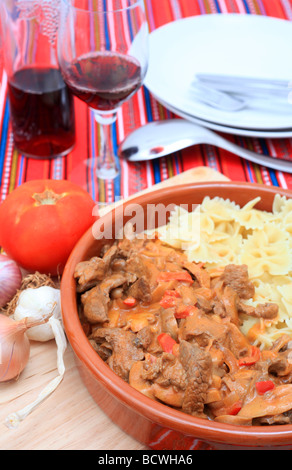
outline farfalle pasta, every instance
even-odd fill
[[[243,241],[240,259],[240,264],[247,264],[249,268],[249,274],[252,279],[257,278],[266,273],[276,276],[285,275],[291,270],[292,261],[291,256],[291,250],[289,244],[289,234],[285,231],[272,225],[266,224],[263,229],[254,231],[252,235],[249,235],[247,239]]]

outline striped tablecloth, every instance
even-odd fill
[[[75,103],[77,131],[77,143],[72,153],[65,157],[52,160],[38,161],[24,157],[15,150],[12,136],[7,95],[7,82],[5,74],[1,72],[0,111],[0,129],[1,133],[0,150],[0,203],[16,187],[26,181],[42,178],[59,179],[67,179],[86,188],[96,202],[112,202],[128,196],[190,168],[203,165],[216,169],[234,181],[246,181],[278,186],[292,189],[292,175],[271,170],[248,162],[225,151],[209,145],[201,145],[184,150],[167,157],[144,163],[129,163],[119,160],[120,176],[110,183],[106,183],[96,178],[94,165],[87,167],[82,163],[85,158],[94,157],[97,146],[98,133],[93,116],[86,106],[77,99]],[[150,30],[151,31],[164,24],[185,17],[203,14],[230,13],[265,15],[292,20],[292,0],[145,0]],[[172,118],[174,115],[157,102],[144,86],[130,101],[124,104],[118,115],[118,119],[113,129],[112,139],[115,147],[133,130],[149,121]],[[242,146],[268,155],[292,158],[292,139],[263,139],[231,136],[230,138]]]

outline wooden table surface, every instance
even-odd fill
[[[147,449],[145,446],[126,434],[107,417],[94,401],[84,385],[75,364],[74,354],[69,344],[64,357],[66,370],[63,380],[55,392],[26,418],[17,429],[8,429],[4,423],[7,415],[20,409],[34,401],[39,393],[51,380],[57,376],[57,348],[54,340],[46,343],[31,342],[31,352],[29,362],[18,380],[0,384],[0,450],[140,450]],[[174,177],[167,181],[154,186],[152,190],[158,187],[193,182],[227,180],[227,178],[208,168],[199,167]]]
[[[82,381],[75,365],[74,354],[69,344],[64,358],[66,369],[64,379],[55,392],[22,422],[17,429],[8,429],[4,423],[7,414],[17,410],[33,401],[46,384],[57,375],[56,366],[56,348],[54,339],[48,343],[32,343],[30,360],[19,380],[5,384],[0,385],[0,450],[141,450],[147,448],[127,435],[108,418],[93,400]]]

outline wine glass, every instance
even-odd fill
[[[118,174],[116,159],[111,143],[111,126],[116,120],[119,107],[135,93],[142,85],[148,66],[148,27],[143,0],[62,0],[61,5],[60,23],[58,33],[58,58],[61,71],[65,82],[74,95],[86,103],[93,110],[95,118],[100,127],[99,150],[97,157],[97,176],[103,180],[114,179]]]

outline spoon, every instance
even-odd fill
[[[154,121],[138,128],[126,137],[119,147],[118,152],[119,157],[126,159],[129,161],[134,162],[150,160],[165,156],[188,147],[200,144],[209,144],[219,147],[250,161],[273,169],[292,173],[292,161],[281,160],[259,154],[243,148],[227,140],[211,130],[183,119],[169,119],[171,120]]]

